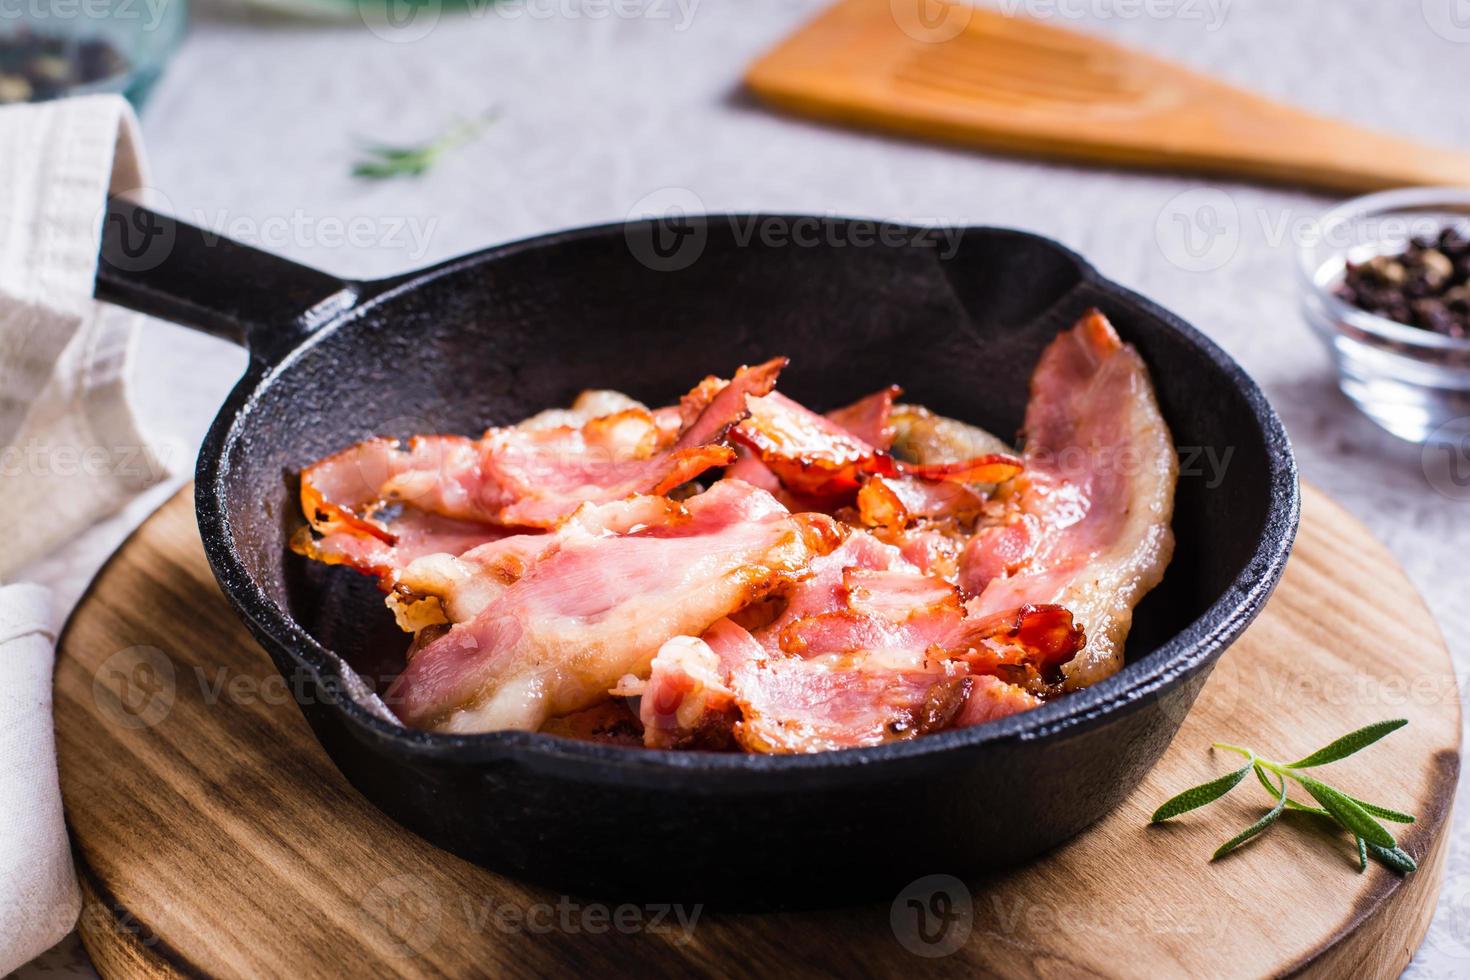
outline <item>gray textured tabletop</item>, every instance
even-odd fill
[[[1216,339],[1258,379],[1287,423],[1306,478],[1328,491],[1384,540],[1430,603],[1464,676],[1470,665],[1470,596],[1465,587],[1470,493],[1425,477],[1420,450],[1375,429],[1337,393],[1326,354],[1298,315],[1292,253],[1330,198],[1241,184],[1040,164],[850,132],[769,114],[738,93],[743,65],[823,5],[812,0],[588,0],[507,0],[385,39],[359,24],[312,24],[226,8],[197,6],[191,33],[142,116],[163,207],[181,217],[338,274],[365,278],[407,270],[473,249],[567,226],[623,219],[654,196],[714,210],[848,214],[930,222],[1005,224],[1052,235],[1088,256],[1104,273],[1174,309]],[[1302,106],[1470,150],[1470,23],[1453,0],[1004,0],[1000,5],[1115,37]],[[201,433],[244,362],[240,351],[162,324],[149,324],[140,342],[135,372],[139,409],[180,476],[190,469]],[[1462,798],[1438,915],[1409,972],[1418,978],[1470,973],[1470,810]],[[364,183],[348,173],[362,140],[416,140],[492,108],[498,117],[485,134],[421,179]],[[162,499],[165,486],[33,569],[29,577],[54,585],[64,612],[123,534]],[[91,972],[74,937],[21,972],[21,977]],[[1219,234],[1201,261],[1198,238],[1212,227]]]

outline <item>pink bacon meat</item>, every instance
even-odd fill
[[[300,528],[291,539],[291,549],[304,556],[327,564],[342,564],[378,578],[385,591],[394,586],[404,568],[423,556],[445,553],[458,555],[489,542],[498,540],[514,532],[510,529],[447,518],[410,508],[403,508],[399,515],[382,518],[381,532],[368,533],[336,528],[320,538],[309,527]]]
[[[1041,703],[1037,697],[992,675],[974,673],[965,661],[887,650],[859,653],[826,653],[810,657],[775,655],[744,629],[727,619],[715,624],[701,637],[675,637],[660,649],[646,682],[624,681],[615,693],[641,694],[640,713],[648,748],[724,748],[735,744],[748,752],[801,753],[874,745],[917,737],[931,731],[980,723],[1033,708]]]
[[[539,730],[654,748],[790,753],[869,746],[1002,718],[1117,671],[1135,605],[1159,580],[1171,553],[1176,457],[1142,361],[1095,310],[1047,347],[1034,373],[1024,429],[1024,463],[988,435],[896,401],[902,391],[891,386],[823,416],[773,390],[784,357],[700,382],[675,405],[652,410],[616,391],[585,391],[574,404],[472,438],[445,435],[366,440],[303,471],[301,498],[309,523],[291,542],[300,554],[377,575],[402,628],[415,634],[406,667],[383,696],[407,725],[441,731]],[[704,491],[690,482],[713,468],[724,474]]]
[[[777,392],[748,398],[749,416],[733,429],[733,437],[745,446],[778,478],[783,486],[798,497],[820,501],[851,499],[869,477],[903,477],[915,481],[991,484],[1007,481],[1022,470],[1017,458],[999,453],[952,463],[929,465],[904,464],[840,423],[844,422],[877,437],[886,444],[893,440],[893,428],[887,421],[896,389],[890,389],[824,417]]]
[[[392,439],[372,438],[310,466],[302,473],[301,505],[317,535],[298,535],[292,547],[312,558],[350,565],[380,577],[389,587],[404,564],[425,553],[433,541],[403,549],[399,537],[429,526],[445,552],[457,553],[504,535],[502,528],[552,528],[583,504],[613,501],[636,494],[664,494],[710,469],[731,463],[735,452],[723,444],[731,428],[747,415],[746,397],[770,391],[787,360],[778,357],[753,368],[741,368],[730,382],[708,377],[675,410],[627,408],[574,425],[494,428],[478,440],[448,435],[416,436],[404,446]],[[401,520],[384,517],[395,506],[404,516]],[[414,515],[434,515],[436,523]]]
[[[1091,685],[1122,667],[1123,647],[1136,603],[1160,581],[1175,544],[1170,526],[1178,468],[1175,449],[1141,358],[1131,346],[1124,344],[1103,315],[1094,309],[1047,347],[1034,373],[1024,428],[1025,472],[1016,482],[1005,521],[979,530],[961,557],[960,583],[978,614],[994,613],[1024,604],[1058,603],[1071,610],[1086,630],[1089,642],[1080,656],[1063,667],[1069,689]]]
[[[1040,704],[1038,697],[998,676],[1039,677],[1074,655],[1085,641],[1067,611],[1058,607],[1025,607],[1006,616],[973,616],[964,608],[954,587],[905,563],[895,549],[858,530],[832,553],[813,559],[809,578],[791,588],[783,613],[753,633],[726,619],[700,637],[680,636],[665,643],[651,665],[647,682],[627,677],[613,693],[639,696],[647,746],[661,748],[722,748],[734,744],[755,752],[807,752],[875,744],[995,718]]]
[[[534,730],[550,717],[577,711],[598,702],[627,673],[646,673],[657,650],[669,636],[701,634],[710,624],[804,574],[812,557],[834,549],[841,537],[833,520],[819,514],[791,515],[769,495],[742,482],[726,481],[674,508],[665,520],[621,534],[570,534],[470,618],[421,646],[386,694],[389,704],[407,724],[447,731]]]
[[[827,413],[825,417],[845,431],[878,451],[888,452],[897,434],[891,418],[896,399],[902,395],[902,389],[894,384],[852,404]]]

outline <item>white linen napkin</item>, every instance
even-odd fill
[[[134,420],[124,381],[138,316],[96,304],[92,297],[104,208],[108,194],[140,194],[147,184],[135,118],[128,104],[117,96],[99,96],[0,109],[0,578],[7,577],[168,475]],[[0,587],[0,778],[0,976],[49,948],[73,927],[80,906],[57,786],[51,693],[55,633],[48,591],[28,584]]]
[[[58,786],[51,716],[54,630],[51,620],[49,591],[35,585],[14,585],[0,589],[0,664],[5,665],[6,683],[0,686],[0,825],[4,828],[0,835],[0,974],[6,974],[44,951],[66,935],[76,921],[80,900],[66,835]]]

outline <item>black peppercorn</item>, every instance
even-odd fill
[[[1460,338],[1470,336],[1470,225],[1448,225],[1431,235],[1419,235],[1409,241],[1401,253],[1377,255],[1363,262],[1348,263],[1344,278],[1334,291],[1341,300],[1375,315],[1446,336]]]
[[[37,101],[64,96],[77,87],[97,82],[125,73],[129,68],[128,60],[109,42],[101,39],[75,39],[38,35],[24,27],[0,38],[0,104]]]

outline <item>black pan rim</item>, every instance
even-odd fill
[[[1100,275],[1086,260],[1053,239],[1022,230],[993,226],[927,227],[885,221],[881,224],[912,234],[956,231],[1024,237],[1058,251],[1076,264],[1084,280],[1178,332],[1240,391],[1255,418],[1268,459],[1271,499],[1284,504],[1283,513],[1269,515],[1250,561],[1205,613],[1144,660],[1131,663],[1106,680],[1025,713],[971,728],[940,732],[904,742],[802,755],[764,755],[633,749],[516,730],[459,736],[411,729],[377,716],[345,692],[347,664],[312,638],[255,583],[235,550],[221,493],[229,477],[228,454],[248,422],[252,405],[263,389],[322,338],[399,294],[436,278],[528,250],[548,248],[584,239],[623,235],[644,222],[615,222],[549,233],[495,246],[411,274],[352,286],[363,301],[318,325],[275,364],[253,361],[220,410],[205,439],[196,475],[196,512],[209,561],[229,601],[259,641],[303,670],[356,737],[412,761],[473,764],[507,760],[577,768],[583,779],[598,774],[611,780],[704,772],[724,779],[785,773],[834,774],[1003,744],[1080,734],[1150,704],[1217,659],[1257,615],[1281,578],[1301,515],[1297,467],[1285,427],[1259,387],[1225,351],[1174,313]],[[693,220],[704,223],[761,220],[877,221],[873,219],[793,214],[737,213],[707,215]]]

